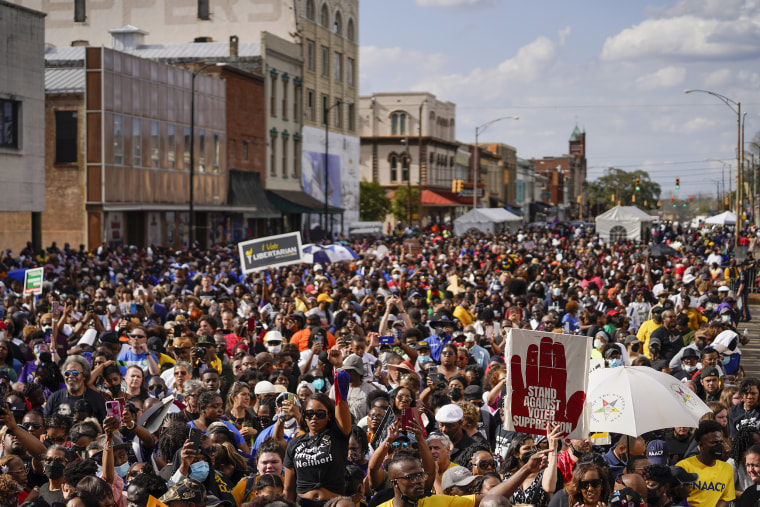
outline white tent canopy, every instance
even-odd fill
[[[484,233],[499,233],[505,230],[513,232],[517,230],[522,222],[522,218],[502,208],[479,208],[471,210],[467,213],[455,219],[454,224],[454,233],[457,235],[463,235],[473,228]]]
[[[726,211],[720,214],[710,217],[705,220],[705,224],[716,225],[732,225],[736,224],[736,215],[730,211]]]
[[[635,206],[617,206],[596,217],[596,230],[600,237],[606,242],[625,240],[631,240],[640,241],[648,235],[651,228],[651,223],[655,218]]]

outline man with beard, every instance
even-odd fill
[[[450,454],[450,459],[455,460],[458,455],[468,447],[476,442],[464,432],[462,425],[462,421],[464,414],[462,410],[458,405],[453,404],[449,404],[440,408],[435,415],[435,419],[438,424],[440,431],[446,435],[452,442],[452,448]]]
[[[697,473],[699,478],[693,485],[688,501],[693,507],[726,507],[735,497],[734,473],[731,465],[723,461],[726,453],[723,440],[723,428],[718,422],[710,420],[701,421],[698,428],[694,433],[694,439],[698,444],[698,454],[680,461],[676,465],[691,473]]]
[[[590,453],[592,448],[590,439],[581,440],[567,439],[565,441],[567,448],[558,454],[558,466],[563,476],[566,483],[572,481],[573,475],[573,471],[579,459],[585,454]]]
[[[71,416],[74,412],[74,406],[76,402],[83,399],[89,402],[93,408],[97,420],[101,421],[105,419],[106,415],[105,400],[98,392],[85,386],[90,376],[90,365],[84,357],[77,355],[67,357],[61,368],[66,387],[51,394],[45,406],[45,416],[47,417],[54,413],[59,413],[65,416]]]
[[[661,345],[660,354],[661,358],[669,362],[680,349],[684,347],[684,343],[682,338],[676,328],[676,315],[673,309],[667,309],[662,312],[662,326],[651,332],[650,339],[659,339]],[[670,373],[669,367],[662,370],[666,373]]]

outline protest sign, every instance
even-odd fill
[[[238,243],[241,269],[247,274],[261,269],[282,266],[302,262],[302,248],[300,232],[294,232],[285,234],[254,239]]]
[[[547,423],[559,425],[561,431],[566,434],[566,438],[587,439],[589,432],[588,413],[584,411],[586,392],[588,384],[589,358],[591,351],[591,339],[586,337],[516,329],[510,329],[506,340],[505,361],[507,368],[507,381],[504,422],[507,430],[533,434],[545,434]]]
[[[24,275],[23,292],[23,296],[34,295],[38,295],[42,293],[42,289],[44,277],[44,268],[33,268],[26,271]]]

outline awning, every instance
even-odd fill
[[[302,191],[266,190],[266,196],[279,211],[284,214],[324,214],[324,203],[319,201]],[[344,209],[333,206],[328,206],[328,214],[342,214]]]
[[[247,218],[280,218],[281,214],[269,201],[266,196],[265,192],[261,185],[258,172],[229,169],[228,204],[232,207],[245,209],[244,213]]]
[[[422,205],[428,207],[457,207],[463,204],[459,202],[443,195],[439,192],[426,189],[422,189]],[[395,189],[390,193],[389,198],[392,199],[395,193]]]
[[[519,216],[523,216],[523,211],[519,208],[521,208],[519,205],[507,203],[502,207],[508,211],[514,214]]]

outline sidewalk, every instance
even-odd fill
[[[741,363],[745,371],[747,377],[751,376],[760,378],[760,305],[755,299],[750,306],[750,312],[753,319],[749,322],[739,322],[736,329],[741,335],[748,328],[750,341],[747,346],[741,346],[742,356]]]

